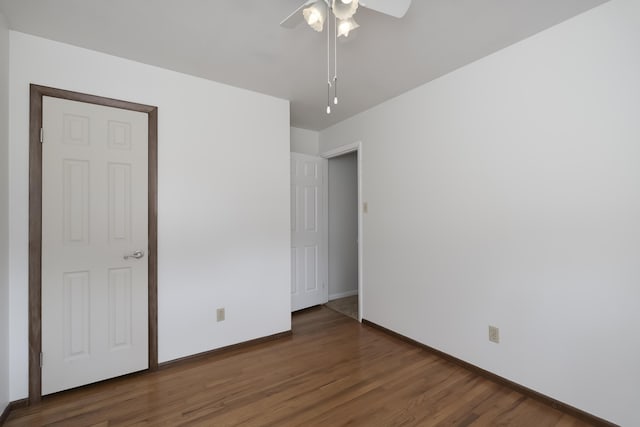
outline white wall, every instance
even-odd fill
[[[328,183],[329,265],[328,279],[329,285],[329,300],[357,294],[358,286],[358,210],[357,153],[353,152],[344,155],[328,159]]]
[[[4,411],[9,401],[9,273],[8,268],[9,250],[9,191],[8,136],[9,112],[8,108],[9,90],[9,31],[4,17],[0,12],[0,414]]]
[[[159,354],[160,362],[284,331],[290,329],[289,108],[287,101],[75,47],[11,31],[10,155],[11,213],[11,400],[27,396],[27,290],[28,126],[29,82],[158,106],[159,110]],[[216,324],[215,313],[218,307],[226,307],[226,321]]]
[[[300,128],[290,127],[290,151],[317,156],[319,155],[319,132]]]
[[[364,215],[364,308],[367,319],[595,415],[626,426],[640,425],[640,341],[637,337],[640,320],[640,53],[640,1],[615,0],[356,116],[321,133],[321,151],[359,140],[363,145],[363,200],[368,202],[369,213]],[[488,343],[487,325],[500,326],[501,344]]]

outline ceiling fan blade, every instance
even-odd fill
[[[294,28],[302,22],[304,21],[302,10],[304,8],[315,2],[315,0],[307,0],[294,11],[280,23],[280,26],[290,29]]]
[[[406,13],[408,9],[411,4],[411,0],[362,0],[358,3],[362,6],[378,12],[392,16],[398,18],[402,18]]]

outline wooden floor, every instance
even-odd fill
[[[351,296],[335,299],[328,302],[324,305],[328,308],[332,310],[357,320],[359,316],[358,303],[358,295]]]
[[[293,319],[293,336],[177,365],[155,372],[114,380],[45,398],[40,405],[13,411],[6,426],[102,426],[125,425],[168,426],[189,425],[216,426],[339,426],[343,425],[374,426],[580,426],[586,424],[552,408],[490,381],[418,348],[366,326],[326,308],[299,313]]]

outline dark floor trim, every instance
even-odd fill
[[[0,426],[4,425],[4,424],[8,417],[11,410],[11,404],[8,404],[0,415]]]
[[[14,410],[28,406],[28,399],[23,399],[12,402],[11,401],[0,415],[0,426],[4,425],[4,424],[7,420],[11,412]]]
[[[243,342],[215,349],[176,359],[161,363],[159,365],[158,369],[165,369],[208,358],[214,356],[239,350],[244,350],[255,345],[285,338],[292,336],[292,331],[288,330],[283,332]]]
[[[443,352],[414,340],[363,318],[362,324],[376,329],[401,340],[421,348],[446,360],[456,364],[468,370],[492,381],[508,387],[528,397],[532,398],[595,426],[612,427],[620,427],[615,424],[559,401],[488,371]]]

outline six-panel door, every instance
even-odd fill
[[[327,159],[296,153],[291,153],[291,227],[292,233],[291,276],[292,312],[297,310],[328,302],[327,274],[326,211],[326,187]]]
[[[42,283],[42,394],[48,394],[148,368],[148,265],[146,253],[148,248],[148,116],[143,113],[44,96],[43,105]],[[144,253],[140,258],[124,258],[138,250]]]

